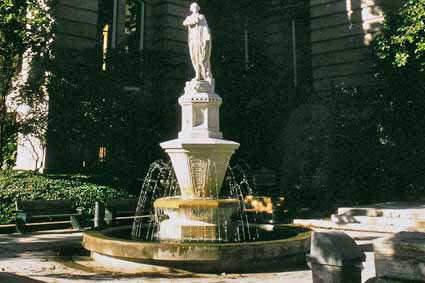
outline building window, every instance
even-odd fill
[[[98,153],[99,162],[103,163],[104,162],[106,161],[107,153],[107,148],[105,146],[101,146],[100,148],[99,146],[99,155]]]
[[[113,15],[112,22],[112,33],[111,46],[112,48],[116,48],[117,42],[117,35],[118,17],[118,0],[113,0],[113,10],[112,17]]]
[[[292,19],[291,24],[292,44],[292,51],[293,77],[293,83],[294,87],[297,87],[298,85],[298,71],[297,52],[297,32],[296,28],[297,28],[295,19]]]
[[[110,25],[106,24],[103,29],[102,32],[102,54],[102,70],[105,71],[106,71],[107,66],[106,61],[107,63],[107,57],[109,45],[109,26]]]
[[[308,23],[310,19],[305,15],[301,13],[294,15],[290,22],[289,31],[288,37],[291,37],[291,51],[287,50],[291,53],[292,61],[291,59],[292,70],[293,86],[295,87],[307,85],[311,82],[311,48],[310,31],[310,27]]]
[[[125,34],[126,38],[125,47],[127,51],[142,51],[144,47],[145,18],[145,5],[144,1],[138,0],[126,0],[125,15]]]
[[[249,46],[249,34],[248,23],[249,22],[245,21],[244,30],[244,56],[245,68],[246,72],[249,68],[250,66],[250,60],[249,55],[250,57]]]

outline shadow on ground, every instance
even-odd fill
[[[45,255],[54,255],[59,251],[65,248],[76,249],[80,248],[82,239],[81,233],[75,233],[75,231],[65,231],[52,231],[41,233],[34,233],[21,235],[19,234],[8,234],[0,235],[0,261],[10,258],[15,258],[23,256],[29,253],[34,254],[41,253]]]
[[[21,276],[10,273],[4,272],[0,272],[0,282],[15,283],[46,283],[43,281],[41,281],[29,278],[30,277]]]

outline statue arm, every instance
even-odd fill
[[[199,17],[195,16],[189,16],[184,20],[183,25],[186,26],[191,26],[199,23]]]

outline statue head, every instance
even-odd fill
[[[190,11],[193,13],[198,13],[200,9],[200,5],[199,7],[198,3],[194,2],[195,3],[192,3],[190,7]]]

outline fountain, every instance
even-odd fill
[[[268,231],[249,221],[244,202],[245,195],[240,186],[242,181],[235,180],[234,175],[228,168],[229,161],[232,155],[239,146],[236,142],[225,140],[220,130],[219,109],[222,103],[221,97],[215,93],[215,85],[210,66],[211,38],[205,17],[199,13],[199,5],[194,2],[191,6],[191,14],[183,23],[189,29],[189,47],[192,63],[195,70],[195,78],[187,82],[183,95],[178,99],[182,109],[182,127],[177,139],[161,143],[161,147],[168,153],[172,164],[156,163],[152,166],[145,181],[132,227],[114,227],[96,231],[88,231],[84,233],[83,246],[91,252],[92,258],[105,264],[117,264],[115,260],[124,260],[128,262],[170,267],[203,272],[220,272],[250,270],[253,265],[258,266],[262,264],[269,267],[273,260],[283,264],[305,261],[305,254],[309,248],[310,232],[298,227],[277,226]],[[229,188],[227,194],[221,191],[224,182]],[[128,237],[123,237],[123,232],[127,233]]]

